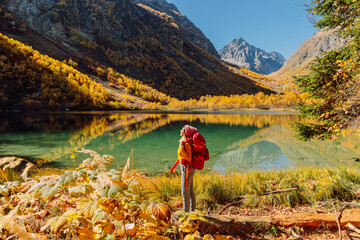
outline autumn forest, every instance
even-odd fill
[[[306,7],[309,19],[328,45],[324,48],[314,36],[307,41],[276,70],[267,76],[255,69],[252,62],[240,65],[223,59],[205,34],[172,4],[164,0],[0,0],[0,239],[112,240],[123,239],[161,240],[184,239],[212,240],[249,239],[360,239],[360,169],[359,165],[360,63],[360,0],[311,0]],[[173,161],[183,161],[181,151],[186,151],[186,142],[191,150],[190,163],[182,162],[180,171],[169,172]],[[186,211],[188,192],[191,196],[190,203],[196,205],[196,210]],[[261,58],[277,64],[276,52]],[[195,160],[206,164],[204,169],[191,169]],[[242,58],[229,46],[228,56]],[[335,40],[326,35],[329,31],[337,33]],[[324,51],[338,40],[343,44]],[[195,131],[188,137],[186,128]],[[262,63],[257,57],[255,65]],[[208,151],[205,159],[203,149]]]

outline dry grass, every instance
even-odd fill
[[[300,168],[295,170],[236,173],[225,175],[197,172],[194,177],[195,191],[201,204],[199,207],[204,209],[210,204],[223,204],[235,201],[240,196],[246,196],[246,198],[242,203],[243,207],[283,206],[293,206],[301,204],[313,205],[318,201],[336,200],[343,201],[348,201],[357,200],[360,196],[360,172],[359,168],[317,169],[309,168]],[[156,176],[158,182],[157,191],[161,194],[174,201],[178,201],[180,193],[180,175],[165,176]],[[298,190],[284,193],[275,194],[264,196],[258,196],[263,193],[281,189],[288,189],[290,188],[298,188]]]

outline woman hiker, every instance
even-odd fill
[[[180,132],[180,136],[178,152],[178,160],[180,161],[181,175],[181,191],[183,199],[183,212],[195,211],[196,203],[196,199],[193,187],[193,177],[195,172],[195,168],[190,166],[192,159],[192,147],[191,138],[194,133],[197,132],[197,129],[189,125],[185,125]]]

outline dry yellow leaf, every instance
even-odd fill
[[[116,200],[107,198],[102,198],[97,201],[98,205],[101,209],[109,214],[111,214],[113,211],[116,205]]]
[[[144,220],[148,218],[148,214],[140,209],[140,212],[139,210],[140,215],[143,219]]]
[[[196,232],[191,234],[187,234],[184,239],[185,240],[191,240],[200,239],[201,237],[200,233],[197,231]]]
[[[188,224],[186,225],[179,225],[179,227],[182,231],[187,233],[196,231],[199,227],[199,225],[197,224]]]
[[[171,219],[171,212],[169,206],[163,203],[160,203],[156,204],[151,204],[147,207],[146,212],[149,215],[154,216],[157,220],[161,220],[167,222],[169,222]]]
[[[105,235],[110,233],[111,234],[115,231],[115,227],[114,224],[110,223],[106,223],[103,229],[103,236],[105,236]]]
[[[84,227],[86,228],[81,229],[80,228],[77,232],[79,239],[80,240],[95,240],[94,234],[93,231],[88,228]]]
[[[123,222],[119,222],[119,224],[116,224],[116,230],[114,234],[117,237],[121,238],[125,236],[126,232],[125,233],[125,228]]]
[[[132,237],[134,237],[136,235],[137,229],[136,225],[135,223],[131,223],[129,224],[125,224],[125,229],[128,234]]]
[[[113,183],[120,187],[120,188],[124,188],[128,186],[121,181],[122,180],[117,180],[111,179]]]
[[[114,215],[115,220],[120,221],[125,219],[125,213],[123,212],[119,212]]]

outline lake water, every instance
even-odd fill
[[[51,161],[52,166],[63,167],[74,167],[89,156],[75,151],[82,148],[94,150],[101,154],[108,154],[115,157],[114,167],[123,167],[133,149],[134,168],[139,168],[151,173],[168,172],[176,160],[179,135],[180,130],[186,123],[196,127],[205,138],[210,152],[210,159],[206,164],[206,168],[212,172],[219,172],[282,169],[304,166],[329,167],[354,164],[354,158],[360,157],[360,138],[353,136],[349,137],[341,142],[325,141],[313,141],[303,142],[295,139],[290,123],[301,120],[297,115],[286,113],[205,113],[179,114],[124,112],[112,113],[93,112],[89,113],[0,113],[0,156],[18,156],[30,159],[45,159]],[[75,154],[75,159],[71,159],[71,154]]]

